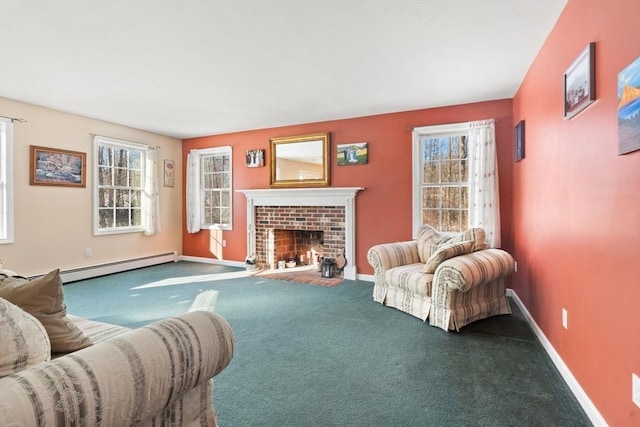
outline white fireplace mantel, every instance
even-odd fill
[[[255,206],[343,206],[345,210],[345,256],[349,262],[344,269],[344,278],[356,280],[355,249],[355,197],[358,192],[365,189],[361,187],[324,187],[322,188],[263,189],[245,189],[236,191],[245,194],[247,201],[247,225],[248,229],[247,244],[247,255],[254,254],[256,249]]]

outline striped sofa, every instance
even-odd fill
[[[0,379],[0,426],[216,426],[216,416],[212,402],[213,377],[222,371],[230,362],[234,348],[234,337],[229,323],[218,315],[207,311],[194,311],[162,320],[138,329],[131,330],[117,326],[91,321],[69,315],[65,316],[92,341],[92,345],[64,355],[54,354],[52,360],[39,362]]]
[[[462,327],[477,320],[500,314],[510,314],[511,310],[506,296],[505,278],[513,272],[515,264],[511,255],[504,250],[488,248],[484,241],[485,235],[483,229],[475,228],[456,234],[442,234],[428,225],[422,225],[418,231],[416,240],[375,245],[368,250],[367,260],[374,269],[374,283],[373,299],[381,304],[401,310],[442,329],[459,331]]]

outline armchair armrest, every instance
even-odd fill
[[[367,259],[369,263],[374,269],[374,284],[373,299],[377,302],[383,303],[386,297],[388,285],[385,281],[385,274],[387,270],[398,266],[416,263],[420,262],[417,241],[410,241],[380,244],[370,248],[367,254]]]
[[[196,311],[165,319],[150,325],[123,333],[94,345],[51,361],[39,364],[8,377],[0,378],[0,425],[121,425],[148,424],[155,417],[161,418],[163,411],[182,399],[188,392],[197,387],[209,387],[209,395],[197,398],[215,424],[215,417],[211,403],[210,380],[230,363],[234,349],[234,335],[228,322],[217,314],[204,311]]]
[[[420,262],[417,246],[417,241],[411,241],[380,244],[374,246],[369,249],[367,256],[369,264],[376,270],[384,271],[398,266],[411,264]]]
[[[486,249],[448,259],[439,265],[434,273],[433,286],[439,288],[444,286],[449,290],[467,291],[474,287],[503,278],[514,272],[515,264],[513,257],[506,251],[499,249]]]

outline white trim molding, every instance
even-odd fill
[[[507,296],[511,297],[518,306],[536,336],[556,367],[587,415],[594,426],[599,427],[609,426],[604,419],[564,362],[533,318],[523,303],[519,298],[513,289],[507,289]]]
[[[365,188],[362,187],[329,187],[325,188],[262,189],[253,189],[235,190],[244,194],[247,199],[247,255],[255,253],[256,243],[255,206],[341,206],[345,208],[345,256],[349,263],[344,269],[344,278],[356,280],[355,249],[355,198],[357,193]]]

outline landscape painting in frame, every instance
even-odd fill
[[[618,74],[618,154],[620,155],[629,153],[640,149],[640,56]]]
[[[337,166],[367,164],[368,160],[368,143],[362,142],[363,143],[342,144],[337,146]]]
[[[30,146],[30,185],[68,186],[75,187],[86,187],[86,153],[80,152],[35,146]]]

